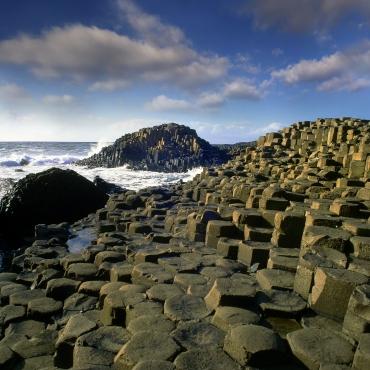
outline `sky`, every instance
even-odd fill
[[[168,122],[184,124],[196,129],[199,135],[212,143],[230,143],[252,140],[267,132],[275,131],[298,121],[327,117],[350,116],[370,119],[370,0],[41,0],[0,0],[0,141],[112,141],[125,134],[146,127]]]

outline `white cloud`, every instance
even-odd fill
[[[252,13],[257,27],[264,29],[275,26],[284,30],[299,32],[313,31],[329,29],[349,15],[354,14],[365,20],[370,19],[370,2],[366,0],[269,0],[252,0],[247,2],[244,11],[248,13]]]
[[[90,90],[100,90],[111,91],[115,89],[124,87],[125,83],[133,80],[156,81],[170,82],[178,86],[188,88],[200,86],[219,79],[225,76],[229,66],[228,58],[198,52],[192,48],[181,31],[175,27],[162,23],[159,18],[145,13],[130,1],[122,0],[118,2],[122,13],[136,33],[133,38],[110,30],[80,25],[71,25],[63,27],[54,27],[37,36],[24,34],[11,39],[0,41],[0,63],[19,65],[27,67],[37,76],[45,78],[69,78],[79,81],[89,80],[90,84]]]
[[[259,87],[254,84],[250,81],[245,79],[238,79],[226,84],[224,88],[224,92],[223,93],[226,98],[242,99],[253,100],[258,100],[262,98],[263,93]]]
[[[164,95],[159,95],[151,100],[150,102],[146,104],[147,109],[155,111],[159,111],[186,110],[190,108],[191,104],[185,100],[179,99],[173,99],[168,97]]]
[[[95,82],[89,86],[89,91],[100,91],[111,92],[116,90],[123,89],[129,86],[129,82],[125,80],[115,79],[108,79],[110,80],[99,81]]]
[[[65,105],[73,103],[75,100],[76,99],[72,96],[67,94],[63,95],[47,95],[43,97],[43,101],[48,104]]]
[[[262,99],[264,97],[266,88],[269,87],[265,80],[261,84],[257,85],[250,80],[244,79],[239,78],[229,82],[224,85],[220,91],[214,91],[204,92],[198,97],[197,105],[203,108],[216,108],[222,106],[226,101],[235,99],[239,99],[255,101]]]
[[[225,103],[225,96],[221,93],[203,92],[200,96],[198,100],[198,105],[202,108],[217,108],[221,106]]]
[[[335,53],[325,56],[320,59],[310,59],[302,60],[283,69],[272,72],[272,78],[276,79],[280,79],[289,84],[295,84],[303,82],[314,82],[319,83],[318,89],[323,91],[332,90],[346,90],[353,91],[368,87],[367,81],[370,79],[370,41],[367,41],[362,44],[354,48],[343,51],[339,51]]]
[[[249,55],[245,54],[238,53],[235,58],[234,67],[236,67],[249,74],[253,74],[253,75],[257,74],[261,72],[261,67],[258,65],[256,65],[251,62],[251,58]]]
[[[346,76],[344,77],[335,77],[329,80],[325,81],[318,85],[318,91],[348,91],[352,92],[368,88],[370,87],[370,78],[353,78]]]
[[[12,101],[20,100],[29,99],[30,97],[29,93],[22,87],[16,84],[12,83],[5,83],[7,84],[0,85],[0,98],[5,100]]]
[[[122,16],[138,34],[143,39],[156,45],[168,46],[169,45],[176,45],[186,43],[186,38],[182,30],[177,27],[163,23],[159,17],[145,13],[131,0],[118,0],[117,3],[118,7],[121,11]]]

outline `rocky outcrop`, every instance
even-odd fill
[[[33,233],[33,229],[36,224],[45,224],[58,223],[64,221],[70,222],[75,221],[100,208],[104,205],[108,197],[104,192],[95,187],[93,183],[75,172],[71,170],[64,170],[53,168],[43,172],[29,175],[17,182],[9,193],[3,197],[0,203],[0,233],[7,234],[15,230],[19,233],[29,232]]]
[[[185,126],[172,123],[149,128],[145,128],[133,133],[125,135],[117,140],[113,145],[103,148],[101,152],[83,160],[77,162],[76,164],[91,167],[116,167],[127,165],[132,169],[158,171],[161,172],[185,172],[189,169],[202,166],[206,166],[218,165],[227,161],[229,156],[225,151],[213,146],[206,141],[197,136],[196,131]]]

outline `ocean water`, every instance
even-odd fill
[[[201,168],[197,168],[184,173],[160,173],[156,172],[131,170],[125,167],[113,168],[109,169],[105,168],[97,168],[91,169],[84,167],[73,165],[75,161],[92,155],[99,152],[102,148],[111,143],[63,142],[0,142],[0,199],[9,189],[13,183],[31,173],[35,173],[40,172],[52,167],[56,167],[64,169],[72,169],[88,179],[93,180],[97,175],[107,181],[128,189],[136,190],[150,186],[158,186],[171,184],[181,180],[186,181],[190,180],[197,174],[201,172]]]

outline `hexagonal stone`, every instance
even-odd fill
[[[213,285],[207,284],[205,285],[190,285],[186,291],[187,294],[192,295],[203,298],[208,294],[212,286]]]
[[[348,341],[334,333],[326,330],[312,328],[308,329],[301,329],[288,334],[287,337],[288,342],[293,353],[302,363],[310,369],[317,370],[324,364],[341,365],[349,365],[352,361],[354,355],[352,346]]]
[[[24,320],[26,321],[14,322],[10,323],[8,327],[5,330],[5,336],[16,335],[26,335],[29,337],[36,335],[45,329],[45,323],[39,321],[31,320]]]
[[[271,269],[258,270],[256,276],[257,280],[261,288],[265,290],[277,289],[286,290],[292,290],[294,284],[295,274],[287,271]]]
[[[98,297],[99,295],[100,290],[104,284],[105,285],[108,282],[104,281],[97,281],[93,280],[95,281],[86,281],[81,284],[78,289],[78,293],[86,294],[87,295],[94,296]]]
[[[165,301],[164,308],[164,313],[171,319],[177,321],[184,320],[194,320],[201,319],[209,315],[210,312],[205,303],[203,299],[199,297],[188,295],[178,295],[170,298]]]
[[[1,272],[0,275],[0,281],[2,281],[15,282],[17,278],[18,275],[16,273],[6,272]]]
[[[131,282],[131,276],[133,268],[133,265],[130,264],[126,262],[122,262],[124,263],[118,263],[113,265],[110,271],[110,281],[113,282],[121,281],[126,282]]]
[[[369,368],[370,360],[370,333],[365,333],[367,334],[363,334],[359,337],[359,341],[358,346],[356,350],[353,362],[353,366],[352,369],[361,370],[366,370]]]
[[[206,229],[206,237],[205,242],[207,247],[217,248],[218,240],[222,237],[226,237],[233,238],[237,239],[240,235],[240,231],[231,221],[212,220],[208,222]]]
[[[240,241],[241,240],[235,239],[231,239],[222,237],[218,240],[217,247],[217,253],[222,256],[235,260],[237,259]]]
[[[268,260],[270,251],[274,246],[270,243],[250,241],[243,241],[245,242],[240,242],[238,252],[238,260],[247,266],[251,266],[257,264],[260,269],[265,268]]]
[[[24,359],[54,354],[55,348],[56,332],[46,330],[39,333],[32,338],[25,337],[10,347],[12,350]]]
[[[57,279],[53,279],[49,281],[48,280],[46,291],[46,296],[51,297],[57,300],[63,301],[64,300],[69,296],[76,292],[81,282],[66,278],[59,278]]]
[[[146,293],[149,299],[156,301],[163,302],[167,299],[173,296],[178,295],[183,293],[182,291],[177,285],[173,284],[157,284],[153,286],[146,292]]]
[[[209,292],[205,298],[205,301],[208,307],[214,310],[219,306],[231,306],[248,307],[253,305],[254,298],[256,290],[254,286],[247,280],[236,280],[221,278],[217,279]]]
[[[350,245],[349,241],[351,234],[347,231],[341,229],[337,229],[332,227],[318,226],[306,226],[302,238],[301,247],[304,252],[310,249],[314,246],[324,246],[338,250],[341,252],[348,252]]]
[[[53,298],[43,297],[44,298],[34,299],[29,302],[27,308],[27,314],[28,316],[37,320],[48,320],[52,316],[62,310],[63,306],[62,302],[54,300]]]
[[[64,270],[67,270],[70,265],[76,263],[81,263],[85,262],[85,260],[82,254],[78,253],[70,253],[68,254],[60,260],[60,263]]]
[[[343,323],[343,332],[352,337],[358,340],[360,335],[367,332],[370,325],[370,285],[368,284],[356,287],[351,296],[348,305],[345,317]]]
[[[224,347],[225,352],[227,353],[241,365],[244,366],[248,365],[258,367],[272,365],[276,365],[282,361],[284,349],[283,343],[279,336],[272,331],[272,330],[265,327],[254,325],[242,325],[231,327],[225,338]]]
[[[213,317],[211,323],[223,331],[227,332],[231,327],[244,324],[256,324],[260,321],[260,317],[256,313],[252,311],[237,307],[223,306],[217,308]]]
[[[213,281],[218,278],[222,278],[230,276],[233,272],[232,270],[217,266],[208,266],[201,269],[200,274],[204,276],[210,280]]]
[[[33,290],[29,290],[16,292],[9,296],[9,303],[11,304],[18,305],[27,306],[29,302],[35,299],[44,298],[45,296],[45,290],[35,289]]]
[[[175,283],[186,289],[191,285],[203,285],[207,283],[207,279],[203,276],[198,274],[192,273],[179,273],[175,275],[174,279],[174,283]]]
[[[20,321],[18,320],[24,317],[26,312],[25,307],[21,306],[9,305],[6,306],[0,308],[0,325],[3,325],[2,324],[6,326],[10,323],[14,321]]]
[[[12,369],[15,367],[16,361],[16,354],[7,346],[3,344],[0,344],[0,368],[3,369]]]
[[[131,370],[138,362],[148,360],[155,360],[170,361],[174,359],[176,355],[180,350],[180,348],[170,336],[164,336],[163,333],[156,333],[152,331],[141,331],[133,336],[130,341],[123,346],[116,356],[114,361],[114,365],[117,369],[124,370]]]
[[[80,293],[74,293],[65,300],[63,305],[64,317],[67,317],[80,312],[86,312],[90,310],[94,310],[96,308],[97,302],[98,301],[97,297],[88,296],[88,295]]]
[[[120,282],[109,282],[111,283],[107,283],[102,286],[99,293],[99,301],[100,307],[103,307],[104,301],[106,296],[111,293],[117,291],[123,286],[127,284],[128,283]]]
[[[11,283],[1,287],[0,292],[0,300],[3,305],[4,305],[9,303],[9,296],[17,292],[23,291],[27,290],[27,287],[21,284]]]
[[[167,271],[173,274],[180,273],[190,273],[195,272],[198,268],[199,264],[196,262],[187,259],[182,257],[168,257],[166,258],[159,258],[158,260],[158,264],[162,266]]]
[[[141,293],[132,293],[118,290],[110,293],[105,297],[104,302],[103,308],[101,312],[101,320],[104,325],[119,325],[123,326],[125,324],[126,316],[126,308],[129,304],[133,304],[141,302],[145,300],[145,294]]]
[[[127,343],[131,336],[129,332],[121,327],[113,326],[108,327],[101,327],[77,338],[74,349],[73,356],[73,363],[75,368],[81,368],[95,366],[109,366],[113,364],[115,355],[125,343]]]
[[[240,368],[237,363],[236,363],[220,349],[213,349],[208,348],[204,349],[192,349],[182,353],[178,355],[174,363],[176,367],[176,370],[231,370],[240,370]]]
[[[367,277],[358,273],[342,269],[321,268],[321,267],[316,270],[314,281],[314,286],[313,286],[309,301],[310,307],[316,312],[334,319],[341,320],[343,319],[347,310],[348,303],[351,295],[356,286],[367,283]]]
[[[98,269],[94,264],[90,263],[75,263],[71,265],[70,265],[67,270],[66,272],[66,276],[73,279],[82,281],[93,280],[95,279],[98,271]]]
[[[154,360],[149,360],[145,361],[141,361],[136,364],[132,369],[133,370],[175,370],[174,364],[173,363],[168,361]]]
[[[187,349],[211,347],[222,347],[224,339],[225,333],[214,326],[206,322],[186,322],[184,323],[179,323],[178,327],[171,334],[174,339],[183,347]]]
[[[146,262],[137,265],[133,268],[132,273],[132,280],[134,283],[143,284],[151,286],[157,283],[172,283],[173,279],[173,274],[165,271],[163,267],[157,264]]]
[[[76,339],[82,335],[90,331],[94,330],[97,326],[96,322],[92,321],[83,314],[78,314],[71,317],[64,328],[61,332],[58,339],[56,344],[57,350],[55,355],[54,364],[59,367],[66,368],[71,367],[73,363],[73,350]]]
[[[138,317],[130,321],[127,327],[128,331],[135,334],[141,331],[151,331],[160,332],[168,334],[176,328],[174,322],[168,319],[162,314],[153,314],[155,315],[146,314]]]
[[[293,317],[297,315],[306,309],[307,305],[306,301],[302,299],[299,295],[293,292],[289,291],[284,291],[272,290],[270,291],[262,291],[258,293],[257,299],[260,307],[263,312],[267,315],[274,316],[278,316]]]
[[[104,262],[108,262],[113,263],[120,262],[125,260],[125,254],[119,252],[111,251],[104,251],[97,253],[94,260],[94,264],[97,266],[101,265]]]
[[[126,310],[126,314],[125,323],[126,327],[128,326],[131,321],[143,315],[155,315],[162,314],[163,312],[163,308],[162,304],[158,302],[147,301],[143,301],[135,304],[131,304],[127,305]]]

